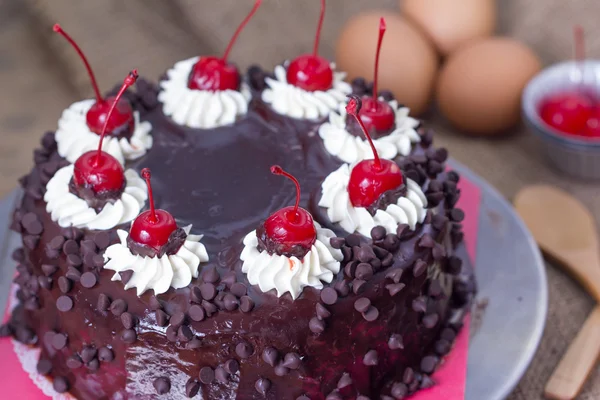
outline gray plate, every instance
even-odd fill
[[[539,251],[527,229],[511,207],[495,189],[465,167],[453,161],[451,165],[461,174],[481,188],[482,197],[476,266],[476,272],[479,290],[479,303],[487,301],[487,308],[476,308],[472,320],[472,333],[469,352],[466,400],[501,400],[509,395],[527,368],[536,350],[542,335],[547,311],[547,287],[544,265]],[[18,245],[19,237],[6,231],[11,210],[18,195],[17,190],[0,202],[0,293],[7,294],[15,265],[10,259],[10,253]],[[6,295],[0,295],[0,310],[4,310]]]

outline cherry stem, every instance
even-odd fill
[[[361,119],[358,114],[362,106],[361,98],[356,95],[349,95],[350,100],[346,106],[346,110],[347,114],[352,115],[356,120],[361,128],[369,143],[371,147],[374,156],[376,169],[380,171],[383,167],[377,151],[374,145],[374,143],[366,127]]]
[[[101,133],[96,157],[94,162],[94,166],[98,166],[98,164],[101,158],[103,141],[106,134],[107,128],[111,117],[113,112],[117,105],[120,99],[126,90],[135,83],[138,77],[138,73],[136,69],[132,70],[125,79],[108,112]]]
[[[294,221],[296,217],[297,219],[301,192],[300,185],[297,179],[292,175],[285,171],[278,165],[273,165],[271,168],[271,172],[276,175],[281,175],[286,177],[291,180],[294,184],[296,188],[296,200],[294,208]]]
[[[95,76],[91,67],[86,57],[80,48],[77,44],[62,28],[59,24],[55,24],[53,27],[54,32],[61,34],[72,46],[76,51],[84,63],[91,81],[92,86],[95,93],[95,96],[98,103],[102,102],[103,100],[99,90]]]
[[[579,25],[574,25],[574,51],[575,61],[582,62],[585,58],[585,44],[584,33],[583,28]]]
[[[146,182],[148,192],[148,196],[150,209],[150,216],[149,221],[153,223],[157,223],[158,219],[156,214],[152,188],[151,183],[151,172],[149,168],[142,168],[141,175]]]
[[[318,53],[318,49],[320,41],[320,37],[323,23],[326,5],[326,4],[325,0],[321,0],[321,8],[319,20],[317,27],[315,38],[315,40],[313,50],[313,57],[317,57]]]
[[[378,86],[378,71],[379,67],[380,51],[382,46],[382,42],[386,29],[386,24],[385,19],[381,16],[379,28],[379,33],[376,51],[374,70],[373,91],[372,95],[373,99],[377,100]],[[373,107],[376,108],[377,102],[373,102]]]
[[[228,60],[227,59],[232,48],[239,35],[243,29],[256,12],[261,4],[263,0],[256,0],[254,6],[246,17],[241,23],[236,30],[227,47],[222,58],[224,62]]]

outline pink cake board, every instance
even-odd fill
[[[59,395],[54,392],[49,381],[35,372],[36,361],[39,351],[8,339],[0,339],[0,384],[4,395],[18,395],[20,399],[35,400],[47,400],[51,397],[55,400],[69,399],[73,397],[63,395]],[[469,335],[469,317],[467,316],[463,328],[457,337],[453,349],[433,376],[436,385],[429,389],[420,391],[409,400],[464,400],[466,382]],[[481,196],[480,189],[471,182],[462,177],[458,185],[461,190],[461,196],[457,206],[466,211],[463,225],[467,251],[474,265],[477,243],[477,234]],[[4,322],[8,319],[11,300],[4,317]]]

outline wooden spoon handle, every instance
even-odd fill
[[[600,355],[600,304],[596,306],[585,322],[583,326],[569,347],[547,383],[545,389],[545,395],[547,399],[562,400],[572,400],[579,394],[587,378],[594,367]]]

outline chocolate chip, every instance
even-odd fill
[[[376,320],[378,318],[379,314],[379,313],[378,309],[373,306],[371,306],[366,312],[362,313],[363,318],[367,321],[371,322]]]
[[[121,334],[121,340],[126,343],[130,344],[135,342],[137,339],[137,335],[135,330],[131,329],[125,329]]]
[[[410,233],[410,228],[408,224],[399,224],[396,230],[396,233],[399,238],[404,238],[405,236],[406,235]]]
[[[100,293],[97,302],[97,309],[100,311],[107,311],[111,305],[111,301],[109,297],[104,293]],[[60,277],[59,279],[59,285],[60,283]]]
[[[34,235],[40,235],[43,231],[43,226],[36,214],[32,212],[27,212],[29,213],[24,214],[21,220],[21,223],[23,227],[29,234]]]
[[[80,267],[83,263],[83,261],[79,255],[75,254],[68,254],[66,260],[68,265],[74,267]]]
[[[235,273],[236,272],[230,271],[225,274],[221,280],[221,283],[228,287],[229,287],[234,284],[237,280]]]
[[[110,308],[110,310],[114,316],[119,316],[122,314],[127,311],[127,303],[122,299],[117,299],[112,302]]]
[[[345,243],[345,239],[341,237],[332,237],[330,240],[330,245],[335,249],[341,249],[342,247]]]
[[[429,374],[433,372],[435,369],[438,363],[439,359],[435,356],[429,355],[431,356],[425,356],[421,361],[420,365],[420,369],[424,372]]]
[[[202,367],[199,372],[199,381],[205,384],[210,384],[215,379],[215,375],[214,371],[211,367],[208,366]]]
[[[395,234],[387,234],[383,242],[383,247],[387,250],[391,252],[395,251],[399,248],[400,241],[399,237]]]
[[[63,295],[57,299],[56,304],[57,309],[62,312],[67,312],[71,310],[73,306],[73,301],[69,296]]]
[[[397,283],[393,284],[389,284],[384,287],[388,290],[390,296],[393,297],[397,294],[403,290],[406,285],[403,283]]]
[[[361,235],[359,234],[354,233],[349,235],[346,238],[346,242],[347,246],[352,247],[356,246],[360,246],[361,240]]]
[[[108,232],[103,231],[99,232],[98,232],[94,235],[93,240],[97,247],[102,250],[106,249],[109,246],[110,242],[110,235]]]
[[[351,385],[352,384],[352,380],[349,374],[347,373],[343,373],[341,377],[338,381],[337,386],[338,389],[342,389],[343,388]]]
[[[232,285],[231,286],[230,290],[235,296],[240,297],[246,295],[247,291],[246,285],[242,283],[238,282],[237,282]]]
[[[203,282],[208,283],[217,283],[220,277],[219,274],[216,270],[216,268],[209,268],[211,269],[207,269],[202,275],[202,278]]]
[[[81,275],[80,282],[82,286],[89,289],[95,286],[97,282],[97,278],[95,274],[92,272],[86,272]]]
[[[194,321],[198,322],[204,320],[205,316],[204,309],[200,306],[196,304],[194,304],[189,308],[188,313],[191,319]]]
[[[290,369],[294,370],[298,369],[301,365],[302,362],[300,357],[297,353],[291,352],[286,354],[282,363],[282,366],[287,368]]]
[[[45,358],[40,358],[37,363],[36,368],[37,372],[41,375],[49,375],[52,369],[52,363],[49,359]]]
[[[224,383],[227,383],[229,380],[229,375],[227,372],[222,366],[218,366],[215,370],[214,374],[217,381]]]
[[[251,312],[254,307],[254,303],[252,299],[248,296],[242,296],[240,299],[240,310],[245,313]]]
[[[245,342],[241,342],[236,345],[235,351],[238,356],[243,359],[247,358],[251,356],[253,352],[253,348],[249,343]]]
[[[457,275],[462,269],[462,260],[458,257],[454,256],[450,256],[444,268],[445,272],[449,273],[453,275]]]
[[[269,390],[271,386],[271,382],[266,378],[259,378],[255,383],[255,390],[264,396]]]
[[[325,319],[330,317],[331,316],[331,312],[322,304],[321,303],[317,303],[316,306],[316,313],[318,318],[321,319]]]
[[[452,342],[455,340],[456,336],[456,332],[451,328],[444,328],[441,333],[440,336],[441,338],[446,340],[450,342]]]
[[[35,297],[31,297],[25,301],[24,305],[25,309],[32,311],[38,310],[40,307],[39,301],[38,301],[37,297],[33,296]]]
[[[202,347],[202,341],[199,339],[195,337],[186,344],[186,349],[197,349]]]
[[[391,390],[391,395],[396,399],[404,399],[408,394],[408,388],[406,384],[399,382],[397,382],[392,385]]]
[[[427,375],[423,375],[420,386],[421,389],[426,389],[431,387],[435,385],[435,382]]]
[[[205,300],[203,300],[202,303],[202,307],[204,308],[206,316],[209,317],[211,316],[218,311],[217,307],[213,304]]]
[[[68,391],[69,389],[69,384],[66,378],[58,376],[60,377],[54,377],[53,386],[54,390],[58,393],[64,393]]]
[[[422,296],[414,299],[412,303],[412,309],[416,312],[422,313],[426,312],[427,306],[426,301]]]
[[[65,241],[63,245],[62,250],[65,255],[76,254],[79,252],[79,246],[77,242],[74,240],[70,239],[66,241]]]
[[[313,317],[309,322],[309,329],[314,333],[318,334],[322,333],[325,329],[325,323],[317,317]]]
[[[404,271],[400,268],[396,268],[389,270],[386,274],[386,279],[390,279],[395,283],[399,283],[401,279],[403,272]]]
[[[224,369],[230,374],[235,374],[238,372],[239,368],[239,363],[234,359],[230,359],[226,361],[224,365]]]
[[[43,338],[43,343],[44,343],[46,347],[53,347],[53,341],[54,337],[56,334],[56,332],[52,331],[48,331],[44,333]]]
[[[202,298],[206,300],[211,300],[216,296],[217,292],[215,285],[211,283],[204,283],[199,286],[201,292]]]
[[[179,327],[177,337],[183,342],[188,342],[194,338],[194,335],[191,329],[188,325],[183,325]]]
[[[373,246],[373,248],[372,248],[374,253],[378,259],[384,259],[390,254],[388,251],[381,247],[377,246]]]
[[[442,214],[435,214],[432,218],[431,223],[434,228],[439,231],[442,231],[445,227],[447,223],[448,220],[446,216]]]
[[[17,326],[14,330],[14,335],[16,340],[24,344],[31,344],[34,342],[35,338],[35,333],[30,329],[26,326]]]
[[[355,275],[357,279],[365,280],[366,281],[372,278],[373,274],[373,269],[371,265],[367,263],[361,263],[357,265],[357,266]]]
[[[39,244],[40,236],[34,235],[26,235],[24,236],[23,237],[23,242],[25,246],[26,247],[30,250],[34,250],[37,246]]]
[[[429,175],[434,177],[436,176],[443,171],[444,167],[441,163],[435,160],[430,160],[427,165],[427,171]]]
[[[88,240],[82,240],[80,244],[80,253],[84,255],[88,253],[96,253],[98,249],[94,241],[92,240],[86,239]]]
[[[60,350],[67,346],[68,339],[66,335],[61,333],[57,333],[52,336],[52,348],[53,346],[56,350]]]
[[[47,276],[51,276],[57,271],[58,267],[59,266],[48,264],[42,264],[41,268],[43,273]]]
[[[280,376],[280,377],[289,374],[290,369],[286,367],[281,364],[278,365],[274,367],[274,371],[275,375]]]
[[[324,303],[328,305],[332,305],[336,303],[338,299],[338,294],[335,289],[331,288],[332,287],[327,287],[322,290],[320,296],[321,300]]]
[[[437,279],[435,279],[430,282],[428,289],[428,295],[433,298],[437,298],[442,295],[443,291],[440,281]]]
[[[65,238],[61,235],[57,235],[50,240],[47,245],[50,248],[56,250],[61,250],[63,247],[64,242],[65,244]]]
[[[343,397],[337,391],[333,391],[324,399],[327,400],[343,400]]]
[[[52,278],[45,276],[38,276],[38,282],[39,286],[47,290],[50,290],[52,287],[52,282],[53,282]]]
[[[154,295],[152,297],[151,295],[149,302],[149,306],[150,310],[155,311],[159,309],[162,309],[162,305],[158,298]]]
[[[114,358],[114,354],[112,350],[110,348],[106,347],[101,347],[98,351],[98,359],[103,362],[109,362],[113,360]]]
[[[363,363],[368,366],[376,366],[378,363],[378,354],[376,350],[369,350],[365,355],[363,359]]]
[[[363,244],[355,254],[355,255],[359,262],[367,263],[373,259],[377,257],[376,256],[371,246],[364,245]]]
[[[276,365],[279,360],[279,352],[273,347],[267,347],[263,350],[262,357],[263,361],[265,362],[272,367]]]
[[[434,328],[437,324],[439,320],[439,318],[438,314],[434,313],[427,315],[423,317],[422,321],[424,326],[428,329],[430,329]]]
[[[435,244],[435,240],[428,234],[424,234],[418,242],[418,246],[422,248],[433,248]]]
[[[364,297],[357,299],[354,304],[354,308],[359,312],[362,313],[367,311],[371,305],[371,301],[367,298]]]
[[[93,257],[93,261],[94,267],[99,268],[103,266],[105,262],[105,261],[102,255],[94,255]]]
[[[186,322],[186,314],[180,311],[173,314],[170,319],[170,325],[176,328],[177,328]]]
[[[120,317],[124,328],[127,329],[131,329],[134,327],[135,323],[135,318],[132,314],[128,312],[124,312]]]
[[[344,268],[344,271],[347,277],[354,278],[355,276],[356,268],[359,263],[357,260],[353,260],[349,262],[348,262]]]
[[[223,302],[225,306],[225,310],[232,311],[238,308],[239,304],[239,302],[236,296],[230,293],[226,293],[223,298]]]
[[[354,279],[352,282],[352,289],[354,294],[358,295],[362,293],[363,293],[366,288],[366,281],[358,279]]]
[[[408,385],[413,382],[413,381],[415,378],[415,374],[413,369],[409,367],[407,367],[404,371],[402,381],[407,385]]]
[[[373,227],[370,233],[372,239],[375,241],[384,239],[384,238],[386,234],[386,230],[384,227],[380,226],[376,226],[374,227]]]
[[[156,379],[155,379],[153,383],[153,385],[155,389],[158,394],[165,394],[169,392],[171,387],[170,381],[168,378],[164,377],[160,377]]]
[[[381,263],[383,267],[387,267],[391,266],[394,262],[394,255],[391,253],[390,252],[381,262]]]
[[[448,180],[452,181],[456,183],[459,182],[460,178],[459,174],[455,171],[448,171],[446,175]]]
[[[392,334],[389,339],[388,342],[388,347],[392,350],[402,349],[404,348],[402,336],[399,334]]]
[[[432,250],[432,256],[435,261],[439,261],[446,257],[446,252],[443,246],[439,244],[436,244]]]
[[[191,398],[195,397],[198,393],[200,388],[200,384],[197,380],[193,379],[190,379],[186,384],[185,391],[187,398]]]
[[[415,263],[412,269],[413,275],[414,277],[418,277],[422,275],[427,269],[427,264],[424,260],[418,259]]]
[[[96,371],[99,369],[100,365],[98,359],[93,359],[87,363],[86,366],[90,371]]]
[[[126,270],[124,271],[120,271],[119,274],[122,283],[126,285],[129,282],[133,275],[134,271],[132,270]]]
[[[335,283],[334,288],[340,297],[345,297],[349,294],[350,290],[350,288],[347,281],[345,280],[340,280]]]
[[[83,363],[81,359],[78,355],[74,355],[67,359],[66,364],[68,368],[73,369],[77,369],[83,366]]]
[[[465,216],[464,211],[458,208],[453,208],[455,209],[450,210],[449,215],[450,219],[455,222],[461,222],[464,220]]]
[[[444,339],[439,339],[435,344],[435,350],[438,355],[442,356],[447,355],[451,348],[451,343],[448,341]]]
[[[79,270],[72,266],[69,266],[65,274],[66,277],[70,280],[74,282],[78,282],[79,281],[81,277],[81,273]]]
[[[343,257],[343,261],[350,261],[352,258],[352,249],[349,247],[345,246],[341,248],[341,250]]]

